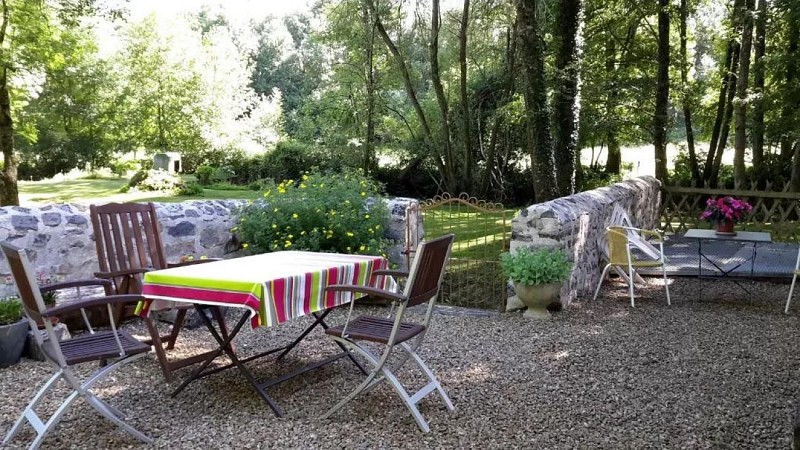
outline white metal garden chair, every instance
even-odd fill
[[[666,271],[666,262],[663,251],[663,236],[657,231],[640,229],[632,227],[613,226],[605,228],[609,251],[608,263],[604,268],[596,289],[593,299],[597,298],[599,291],[611,267],[623,270],[627,269],[625,278],[628,284],[631,306],[635,307],[634,289],[636,274],[636,268],[654,268],[661,267],[663,275],[667,304],[671,306],[668,281]],[[637,240],[642,240],[644,235],[657,239],[659,246],[655,259],[637,259],[631,252],[632,247],[638,246]],[[630,238],[630,233],[634,233],[639,236],[636,241]]]
[[[55,368],[55,373],[35,395],[3,440],[2,447],[7,446],[27,421],[37,433],[29,448],[37,449],[49,432],[53,430],[77,398],[82,398],[99,413],[138,439],[152,445],[153,440],[126,423],[122,412],[99,398],[90,390],[94,385],[124,365],[145,356],[150,350],[150,346],[139,341],[125,331],[116,328],[112,306],[118,303],[142,300],[140,295],[117,295],[83,299],[53,308],[46,309],[39,289],[24,250],[5,242],[0,244],[8,262],[34,336],[47,360]],[[106,305],[112,330],[96,331],[60,342],[49,319],[44,321],[45,336],[37,330],[37,319],[54,317],[67,312]],[[38,405],[57,383],[62,378],[73,389],[51,417],[43,418],[35,411]],[[74,364],[97,361],[107,363],[84,381],[80,380],[73,369]],[[63,287],[111,284],[106,280],[97,279],[86,282],[63,282]]]

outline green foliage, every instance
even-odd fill
[[[197,179],[198,183],[204,186],[210,185],[212,176],[214,172],[214,168],[210,166],[206,165],[201,165],[196,168],[194,174]]]
[[[563,250],[540,249],[533,252],[526,248],[520,248],[514,253],[504,253],[500,255],[503,271],[513,282],[525,285],[536,285],[552,283],[561,283],[569,277],[572,265]]]
[[[583,176],[581,180],[581,186],[579,186],[579,191],[586,191],[607,186],[622,181],[622,176],[619,174],[607,173],[604,168],[598,167],[591,167],[583,166]]]
[[[322,175],[318,173],[303,175],[297,181],[287,180],[278,184],[270,183],[262,198],[243,208],[238,226],[243,241],[255,252],[266,252],[284,250],[304,250],[360,254],[383,254],[388,244],[383,233],[389,219],[389,213],[379,194],[378,184],[356,173],[350,172],[338,175]]]
[[[58,297],[58,292],[54,290],[50,291],[44,292],[42,294],[42,298],[45,305],[55,305]]]
[[[18,297],[8,297],[0,300],[0,325],[9,325],[18,322],[23,316],[23,306]]]
[[[131,179],[129,183],[130,188],[140,191],[148,192],[151,191],[180,192],[184,185],[183,180],[177,175],[157,168],[156,170],[142,171],[137,172]]]
[[[125,176],[128,172],[136,169],[138,165],[135,161],[131,160],[121,160],[117,159],[112,161],[110,165],[111,172],[119,177]]]
[[[177,195],[182,196],[203,196],[204,189],[202,185],[195,181],[191,181],[177,188]]]

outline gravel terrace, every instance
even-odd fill
[[[235,369],[195,382],[174,400],[168,395],[180,381],[165,384],[153,353],[102,383],[96,392],[128,413],[130,423],[155,439],[159,448],[677,448],[789,448],[796,408],[800,400],[799,299],[789,316],[782,313],[789,284],[755,283],[750,298],[734,284],[704,281],[702,288],[698,279],[677,279],[671,283],[673,306],[667,307],[659,280],[650,278],[632,310],[621,282],[607,283],[598,301],[578,301],[546,322],[527,321],[519,314],[439,314],[421,352],[451,396],[457,410],[448,413],[438,396],[430,395],[420,405],[433,431],[423,435],[387,383],[358,398],[328,421],[317,418],[360,381],[360,374],[344,359],[269,390],[288,414],[277,419]],[[79,400],[41,448],[147,448],[94,412]],[[51,373],[47,364],[27,360],[0,373],[0,433],[5,433],[37,389]],[[268,378],[334,351],[335,346],[317,331],[283,363],[275,365],[270,357],[249,363],[257,378]],[[286,342],[310,322],[299,319],[276,328],[242,331],[237,344],[241,355]],[[182,348],[211,345],[204,329],[184,331]],[[419,372],[405,368],[400,378],[418,386],[422,379]],[[27,428],[12,444],[21,447],[29,443],[33,433]],[[330,315],[333,323],[342,320],[345,310]],[[141,333],[141,325],[127,325]]]

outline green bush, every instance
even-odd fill
[[[18,322],[23,316],[23,307],[20,301],[17,297],[8,297],[4,299],[0,299],[0,325],[6,325]]]
[[[137,169],[138,163],[132,160],[128,160],[124,161],[120,160],[113,160],[109,165],[111,172],[119,177],[125,176],[128,172]]]
[[[524,248],[520,248],[514,253],[504,253],[500,255],[502,268],[507,277],[515,283],[526,285],[536,285],[552,283],[560,283],[566,280],[569,276],[572,266],[563,250],[542,249],[534,251]]]
[[[191,181],[178,188],[177,195],[182,196],[199,196],[203,195],[204,189],[202,185],[195,181]]]
[[[254,252],[266,252],[282,250],[301,250],[361,254],[384,254],[389,242],[382,235],[389,219],[388,209],[380,197],[378,184],[358,174],[350,172],[336,175],[324,175],[318,174],[302,175],[300,181],[287,180],[279,184],[269,183],[262,198],[243,208],[238,226],[242,239]]]
[[[130,188],[140,191],[148,192],[151,191],[177,192],[183,188],[184,182],[178,175],[163,170],[157,169],[158,170],[139,171],[132,177],[129,183]]]
[[[211,178],[215,169],[212,166],[202,165],[197,167],[194,173],[197,180],[199,184],[205,186],[211,184]]]

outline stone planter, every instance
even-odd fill
[[[514,287],[516,292],[517,296],[527,308],[523,316],[527,318],[540,319],[546,319],[550,318],[550,312],[546,309],[551,303],[558,302],[560,293],[563,283],[554,283],[538,285],[523,285],[515,283]]]
[[[23,352],[28,332],[28,320],[24,318],[15,323],[7,325],[0,325],[0,368],[9,367],[19,362]]]

